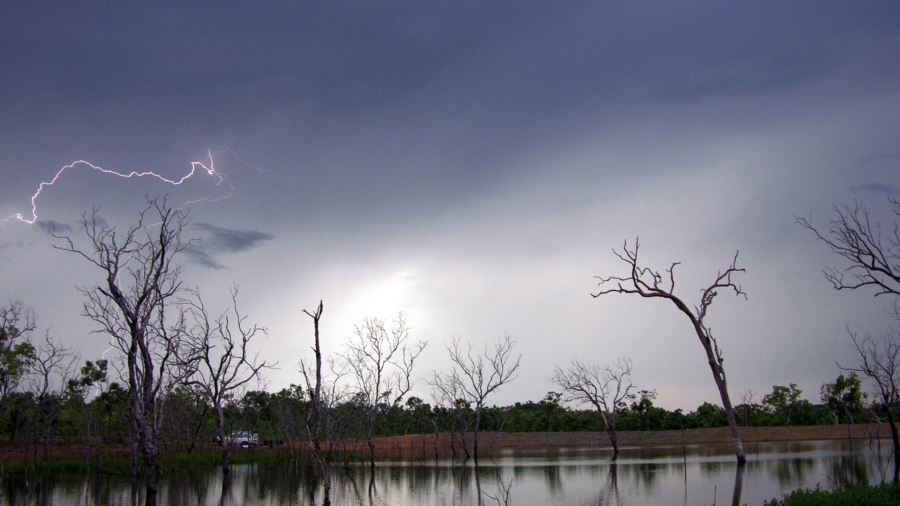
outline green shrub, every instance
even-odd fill
[[[897,506],[900,502],[900,485],[896,484],[876,486],[857,486],[829,491],[823,490],[818,486],[813,490],[800,490],[784,495],[782,500],[775,499],[765,502],[765,506],[889,506]]]

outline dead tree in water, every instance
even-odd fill
[[[224,405],[229,396],[260,376],[261,369],[271,368],[275,365],[257,359],[258,354],[251,354],[248,348],[249,341],[260,332],[265,335],[267,329],[254,325],[250,328],[245,324],[247,317],[239,313],[237,301],[238,287],[231,288],[233,322],[227,311],[212,321],[196,290],[191,290],[192,298],[181,302],[182,310],[194,320],[189,328],[185,325],[185,334],[181,348],[176,353],[184,384],[201,391],[216,412],[216,430],[222,446],[223,472],[227,474],[230,470],[231,447],[235,443],[226,431]]]
[[[402,312],[396,321],[396,326],[390,329],[385,328],[385,322],[376,318],[365,318],[356,328],[355,336],[348,345],[346,354],[342,356],[356,380],[356,395],[360,401],[361,417],[363,424],[361,431],[365,433],[370,451],[371,468],[375,467],[374,451],[378,434],[388,420],[391,413],[413,386],[411,376],[415,359],[419,356],[427,344],[421,341],[410,347],[407,343],[409,339],[409,330]]]
[[[631,274],[627,277],[597,277],[601,288],[613,286],[591,295],[596,298],[611,293],[637,294],[646,298],[662,298],[670,301],[683,313],[688,317],[706,353],[715,382],[720,394],[729,424],[736,456],[739,463],[747,461],[745,455],[728,391],[721,350],[711,332],[703,320],[719,289],[733,290],[736,295],[746,298],[746,294],[732,280],[732,275],[746,270],[736,267],[737,252],[731,265],[723,272],[719,272],[714,282],[702,291],[700,306],[693,311],[678,297],[673,294],[675,285],[674,276],[674,269],[679,263],[674,263],[666,271],[668,275],[668,287],[659,272],[639,265],[638,257],[639,243],[637,239],[633,250],[628,250],[626,242],[621,253],[613,251],[615,255],[630,266]]]
[[[181,333],[169,316],[169,311],[181,292],[181,266],[176,262],[178,254],[189,246],[190,242],[183,242],[181,236],[188,221],[186,213],[172,208],[164,197],[148,198],[147,206],[140,214],[137,224],[119,232],[100,217],[98,208],[82,216],[82,228],[87,240],[87,247],[78,247],[70,236],[52,234],[65,242],[56,249],[76,253],[98,268],[106,278],[94,288],[79,288],[86,299],[83,314],[99,325],[100,331],[109,335],[113,346],[124,355],[129,398],[135,438],[134,454],[140,453],[143,458],[149,502],[157,493],[159,480],[158,445],[160,429],[163,417],[160,392],[173,384],[171,369]]]
[[[443,397],[470,405],[474,405],[474,425],[473,453],[476,463],[478,459],[478,448],[481,414],[487,397],[498,390],[501,386],[514,380],[520,363],[521,355],[513,356],[513,350],[517,341],[505,333],[490,352],[486,344],[484,354],[473,354],[473,347],[470,342],[464,349],[459,337],[453,337],[452,345],[447,348],[455,365],[447,374],[442,376],[436,372],[432,372],[432,378],[429,382],[434,389],[444,390]]]
[[[628,398],[632,396],[631,391],[634,387],[628,378],[631,374],[632,368],[632,361],[628,358],[621,358],[615,363],[601,367],[595,364],[584,364],[575,359],[565,371],[557,366],[551,380],[565,390],[568,395],[568,400],[592,404],[603,419],[614,450],[614,460],[619,452],[616,428],[616,415],[619,404]]]
[[[844,370],[862,373],[873,381],[876,385],[878,399],[886,411],[890,427],[894,449],[894,483],[900,482],[900,437],[892,408],[900,398],[900,334],[895,329],[891,329],[879,339],[874,338],[868,334],[861,338],[848,329],[852,342],[860,357],[860,364],[856,367],[840,367]]]

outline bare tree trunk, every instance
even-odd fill
[[[737,461],[742,464],[746,459],[728,392],[724,369],[722,365],[724,360],[710,331],[703,323],[707,310],[720,289],[734,291],[736,295],[746,297],[740,286],[732,282],[732,274],[744,272],[744,268],[736,268],[737,252],[731,264],[724,272],[720,271],[714,283],[703,290],[700,304],[695,313],[678,297],[674,295],[674,268],[679,263],[673,263],[665,277],[658,272],[638,265],[639,242],[636,239],[634,249],[630,251],[624,245],[622,253],[613,253],[631,267],[630,277],[598,277],[600,287],[614,285],[591,296],[596,298],[609,293],[620,293],[637,294],[646,298],[661,298],[669,300],[690,319],[697,335],[707,355],[708,361],[726,413],[734,446]],[[663,280],[668,276],[668,284]]]
[[[319,328],[319,323],[323,310],[323,301],[320,299],[320,303],[314,313],[304,310],[304,312],[313,319],[314,327],[314,335],[315,343],[314,350],[316,362],[316,369],[315,388],[312,399],[314,435],[312,443],[313,454],[311,458],[312,470],[312,480],[314,485],[318,480],[318,473],[317,466],[322,463],[318,455],[321,448],[320,442],[322,425],[321,404],[322,359],[321,354]]]
[[[732,506],[740,506],[743,486],[743,479],[745,471],[746,464],[740,461],[736,467],[736,471],[734,488],[733,493]]]
[[[474,427],[474,433],[473,450],[474,460],[477,470],[478,459],[478,447],[480,424],[481,407],[479,406],[476,410],[476,417]],[[476,472],[476,479],[477,477],[477,471]]]
[[[105,280],[95,287],[79,289],[87,299],[82,314],[97,323],[112,339],[113,346],[126,355],[130,399],[136,439],[144,460],[149,500],[156,492],[158,485],[157,438],[162,418],[162,407],[157,405],[157,396],[169,377],[169,369],[181,332],[165,315],[171,300],[181,292],[181,267],[175,263],[175,256],[189,246],[189,242],[181,242],[181,234],[188,221],[186,214],[169,206],[165,198],[147,198],[147,206],[140,214],[137,225],[118,232],[99,217],[97,208],[82,215],[83,228],[88,244],[87,248],[77,247],[71,237],[52,234],[65,242],[58,249],[78,254],[104,272]]]
[[[216,424],[218,434],[223,448],[222,453],[222,459],[223,473],[227,475],[230,473],[230,469],[231,443],[230,439],[226,433],[224,423],[224,413],[220,404],[215,407],[217,417]]]
[[[606,424],[606,429],[610,439],[610,441],[614,451],[614,459],[616,458],[619,452],[618,441],[617,434],[615,426],[615,420],[613,417],[609,417],[605,414],[601,413]]]
[[[699,321],[695,323],[695,329],[703,345],[708,357],[711,370],[722,401],[729,427],[737,460],[740,465],[746,462],[746,458],[741,439],[734,411],[727,388],[727,383],[724,369],[721,363],[721,358],[714,349],[714,344],[709,336],[707,336],[705,329]]]

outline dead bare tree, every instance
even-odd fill
[[[490,351],[485,343],[485,354],[473,354],[473,344],[463,347],[459,336],[454,336],[448,350],[454,365],[445,376],[433,371],[429,384],[436,390],[448,389],[453,391],[444,394],[446,398],[457,396],[457,400],[461,400],[473,404],[475,413],[473,443],[473,453],[476,464],[478,459],[478,442],[481,414],[486,398],[504,385],[515,379],[517,370],[520,364],[521,354],[514,356],[513,351],[517,341],[505,333]]]
[[[229,396],[239,391],[249,383],[260,378],[261,371],[274,365],[258,359],[258,353],[252,353],[248,348],[250,341],[260,333],[267,335],[267,329],[256,325],[248,326],[246,322],[247,318],[239,312],[237,299],[239,288],[235,285],[230,289],[232,308],[212,321],[196,289],[188,290],[192,297],[179,301],[184,313],[191,320],[191,324],[183,324],[184,334],[181,347],[176,352],[178,365],[181,370],[182,383],[203,393],[216,413],[216,426],[223,450],[223,473],[230,473],[230,458],[233,441],[226,432],[224,406]]]
[[[468,433],[473,421],[473,412],[470,401],[466,399],[459,382],[453,380],[451,375],[443,375],[433,372],[428,382],[431,387],[431,393],[437,409],[432,422],[436,436],[435,458],[438,458],[437,437],[439,433],[438,419],[443,418],[444,427],[449,433],[449,438],[450,449],[454,459],[457,455],[456,447],[458,443],[466,458],[470,457],[468,441]],[[440,411],[444,412],[445,416],[440,416]]]
[[[302,311],[313,319],[314,333],[315,375],[315,382],[312,386],[308,376],[305,364],[300,362],[301,370],[307,380],[307,389],[312,388],[312,424],[313,428],[309,433],[312,445],[312,466],[313,482],[317,484],[318,478],[317,466],[322,465],[319,454],[321,448],[320,441],[322,429],[322,411],[321,395],[322,373],[322,358],[320,344],[319,325],[323,309],[323,302],[321,299],[317,309],[312,313],[307,310]],[[326,494],[330,491],[330,483],[325,482]],[[323,467],[323,473],[326,472]]]
[[[161,390],[171,385],[170,371],[180,331],[172,328],[167,311],[181,292],[181,266],[176,263],[177,255],[189,246],[191,242],[182,242],[181,235],[189,219],[184,212],[171,208],[163,196],[147,199],[147,205],[139,215],[138,223],[120,233],[99,216],[99,208],[82,215],[82,228],[88,243],[86,248],[76,246],[71,237],[54,233],[54,237],[65,242],[58,249],[77,254],[101,270],[106,278],[99,286],[79,288],[86,300],[82,314],[98,324],[101,332],[109,335],[113,346],[125,356],[131,412],[136,436],[134,449],[140,451],[145,471],[148,503],[155,501],[159,478],[158,441],[163,416],[161,403],[157,402]]]
[[[584,364],[575,359],[566,370],[556,367],[551,381],[561,387],[568,395],[567,400],[592,404],[605,422],[607,432],[614,451],[614,461],[619,451],[616,429],[616,415],[619,404],[631,396],[631,391],[635,388],[629,378],[632,371],[632,362],[630,358],[622,357],[615,363],[601,367],[595,364]]]
[[[867,206],[856,201],[852,207],[846,204],[840,207],[835,206],[837,217],[829,221],[822,232],[813,226],[810,219],[796,217],[797,223],[810,230],[837,255],[849,261],[849,267],[842,269],[827,267],[823,271],[826,278],[838,290],[853,290],[871,285],[876,291],[875,296],[886,294],[900,295],[900,230],[897,223],[893,223],[893,230],[883,235],[881,223],[872,221]],[[895,214],[900,214],[900,201],[891,198]],[[895,310],[900,309],[895,301]]]
[[[314,473],[313,478],[317,484],[320,478],[319,472],[321,471],[321,482],[323,486],[323,505],[331,504],[330,493],[332,486],[332,473],[333,445],[337,440],[339,449],[343,450],[345,470],[349,470],[350,461],[356,450],[356,444],[351,450],[346,447],[344,438],[347,428],[347,422],[338,406],[343,403],[348,393],[339,380],[348,373],[344,362],[329,358],[327,362],[330,369],[329,375],[323,377],[321,368],[317,369],[318,376],[305,361],[300,361],[300,371],[304,378],[310,397],[316,397],[317,411],[308,410],[305,426],[306,435],[314,449],[310,464]],[[314,493],[315,485],[310,493]],[[356,436],[358,443],[359,431]],[[318,388],[314,385],[317,380]],[[324,446],[321,442],[324,437]]]
[[[395,321],[396,326],[388,330],[385,326],[385,322],[376,318],[366,318],[355,328],[355,336],[348,345],[346,353],[343,357],[356,380],[357,393],[362,401],[363,418],[365,425],[362,429],[366,434],[369,448],[371,468],[375,467],[374,452],[377,436],[392,412],[413,386],[411,376],[414,362],[426,346],[426,342],[419,342],[409,348],[409,330],[402,312]]]
[[[43,343],[37,348],[30,368],[28,382],[30,391],[34,397],[35,407],[42,431],[43,456],[41,462],[45,462],[49,457],[53,434],[67,398],[69,380],[72,379],[76,363],[78,358],[72,350],[63,346],[47,335]]]
[[[886,412],[890,426],[894,450],[894,483],[900,479],[900,438],[892,408],[897,401],[900,394],[900,332],[892,328],[878,339],[866,334],[861,338],[848,328],[848,332],[855,348],[860,356],[860,364],[856,367],[847,367],[839,366],[842,370],[859,372],[872,380],[876,387],[879,400]]]
[[[706,353],[713,376],[721,397],[728,421],[737,459],[740,464],[746,460],[734,412],[727,388],[727,383],[723,363],[724,359],[710,328],[705,325],[703,320],[719,289],[733,290],[737,296],[747,297],[740,287],[732,281],[732,275],[746,270],[736,267],[737,253],[729,267],[723,272],[719,272],[714,282],[702,291],[700,306],[693,311],[678,297],[674,295],[674,269],[680,262],[673,263],[667,271],[668,284],[659,272],[639,265],[638,254],[640,241],[636,239],[633,251],[629,250],[625,242],[622,253],[612,250],[615,255],[630,266],[631,273],[628,277],[597,277],[601,291],[591,295],[596,298],[611,293],[635,294],[648,298],[660,298],[669,300],[688,317]],[[601,289],[611,285],[615,287]]]

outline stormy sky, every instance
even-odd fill
[[[658,404],[671,409],[719,401],[702,349],[685,316],[663,301],[616,294],[594,299],[596,276],[625,275],[628,269],[612,252],[640,237],[642,259],[660,271],[676,262],[676,293],[691,305],[738,252],[739,281],[749,300],[720,293],[707,318],[724,351],[732,399],[752,390],[758,400],[775,385],[797,384],[816,403],[820,386],[855,361],[846,328],[879,335],[893,323],[887,312],[891,302],[868,291],[836,292],[820,273],[825,266],[843,267],[794,217],[825,226],[836,205],[862,200],[887,227],[895,220],[886,198],[900,194],[900,5],[896,2],[561,2],[166,2],[123,4],[6,1],[0,9],[0,215],[0,268],[0,301],[20,299],[37,313],[39,330],[80,349],[84,360],[99,358],[109,341],[80,314],[84,300],[77,289],[102,282],[102,273],[78,256],[55,249],[51,232],[78,237],[84,211],[120,228],[134,223],[146,196],[162,195],[191,213],[186,238],[199,240],[183,257],[185,286],[197,287],[213,313],[226,310],[231,285],[240,286],[239,303],[251,321],[269,329],[256,344],[263,358],[280,363],[268,376],[270,389],[300,381],[296,360],[311,355],[312,322],[303,312],[324,299],[323,340],[326,354],[339,353],[363,316],[392,320],[402,310],[416,339],[429,341],[415,372],[416,394],[429,401],[425,376],[450,367],[446,346],[455,335],[480,347],[509,332],[523,359],[518,379],[491,401],[501,404],[540,398],[555,388],[546,378],[574,358],[604,364],[626,355],[633,359],[635,384],[659,392]]]

